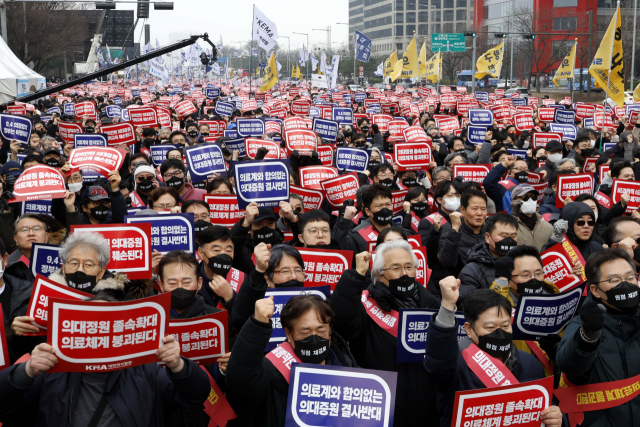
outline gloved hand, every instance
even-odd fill
[[[511,203],[511,215],[517,218],[519,215],[521,207],[523,203],[523,201],[521,200],[513,200]]]
[[[372,126],[371,124],[371,128],[374,134],[379,133],[379,128],[377,124],[373,124]]]
[[[554,241],[561,242],[564,236],[568,229],[569,224],[566,220],[560,219],[554,224],[552,238]]]
[[[512,272],[514,269],[514,264],[513,259],[509,257],[503,256],[494,262],[495,278],[500,278],[505,277],[508,281],[512,276]]]
[[[539,342],[540,348],[546,352],[550,360],[555,361],[557,350],[558,345],[561,340],[560,336],[556,334],[552,334],[540,338]]]
[[[593,301],[587,301],[581,306],[579,313],[581,323],[582,333],[588,340],[592,341],[596,340],[600,337],[604,323],[604,314],[606,310],[604,306]]]

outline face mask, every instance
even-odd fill
[[[374,213],[372,213],[372,217],[376,222],[377,223],[381,225],[388,225],[392,223],[393,215],[392,209],[384,208]]]
[[[222,150],[223,154],[225,157],[230,156],[233,154],[225,147],[223,147]]]
[[[526,149],[529,147],[529,141],[525,140],[523,144],[523,148]]]
[[[94,133],[95,129],[94,127],[86,127],[85,130],[86,133]]]
[[[500,328],[498,328],[489,334],[481,336],[478,336],[478,347],[490,355],[497,358],[506,357],[510,354],[511,348],[512,334],[507,332]]]
[[[583,148],[582,150],[581,148],[581,153],[582,157],[588,157],[592,154],[593,150],[593,148]]]
[[[460,208],[460,199],[456,197],[452,197],[454,198],[443,198],[444,204],[444,208],[451,212],[456,211]]]
[[[380,162],[374,160],[369,162],[368,167],[369,170],[373,170],[374,169],[380,165]]]
[[[361,129],[362,133],[367,134],[369,132],[370,128],[367,126],[363,126]]]
[[[184,178],[180,178],[175,176],[170,179],[166,181],[165,182],[166,185],[171,188],[177,189],[183,186],[184,182]]]
[[[502,256],[506,255],[509,251],[510,250],[517,246],[517,242],[512,238],[511,237],[507,237],[497,242],[494,241],[495,245],[495,252]]]
[[[77,271],[69,274],[65,273],[64,275],[68,286],[70,287],[84,292],[91,293],[97,282],[97,276],[92,276],[88,275],[81,271]]]
[[[142,191],[146,191],[145,192],[149,191],[153,188],[153,184],[152,180],[148,179],[146,179],[141,182],[137,184],[137,188]]]
[[[427,206],[428,206],[426,202],[417,202],[412,204],[411,206],[411,210],[416,213],[416,214],[419,218],[423,218],[426,214]]]
[[[209,135],[209,133],[207,132],[205,132],[200,134],[204,137],[208,137]]]
[[[8,175],[5,179],[4,188],[5,191],[13,191],[14,186],[17,178],[16,177],[12,175]]]
[[[197,136],[197,131],[189,131],[188,133],[189,137],[194,138]]]
[[[97,206],[95,207],[90,209],[90,212],[93,217],[98,220],[101,221],[107,218],[110,209],[105,206]]]
[[[171,292],[171,307],[175,310],[185,310],[190,307],[194,304],[196,298],[197,290],[187,290],[183,288],[177,288]]]
[[[281,283],[273,283],[275,284],[275,288],[300,288],[304,287],[304,282],[299,281],[295,279],[291,280],[289,280],[285,282]]]
[[[60,166],[60,164],[59,160],[54,158],[49,158],[51,159],[47,159],[46,162],[47,165],[52,167],[56,167]]]
[[[554,154],[549,154],[548,159],[551,163],[557,164],[563,158],[561,153],[556,153]]]
[[[194,224],[194,229],[195,233],[199,233],[203,231],[214,224],[203,220],[196,220]]]
[[[379,181],[380,184],[386,187],[392,187],[394,182],[392,178],[386,178],[384,179]]]
[[[389,289],[392,293],[397,294],[409,294],[413,292],[416,286],[415,278],[409,277],[406,273],[403,276],[397,279],[387,279],[389,283]]]
[[[412,178],[408,178],[402,180],[404,186],[409,188],[413,187],[417,185],[417,183],[416,179]]]
[[[538,156],[537,159],[539,161],[546,161],[547,159],[547,157],[545,156]]]
[[[538,294],[542,293],[544,282],[533,278],[528,281],[523,283],[517,283],[517,291],[519,295],[528,294]]]
[[[77,183],[70,183],[68,184],[68,188],[70,192],[75,193],[79,192],[82,189],[83,183],[81,182]]]
[[[590,140],[591,146],[594,147],[596,142],[596,140]]]
[[[515,174],[515,180],[516,180],[521,183],[526,183],[528,180],[528,172],[524,171],[520,171]]]
[[[328,356],[330,340],[329,339],[325,339],[317,335],[312,335],[302,340],[294,340],[295,345],[294,352],[303,363],[319,364],[325,360]]]
[[[532,199],[530,199],[527,201],[522,203],[521,207],[520,209],[523,214],[527,215],[531,215],[536,212],[537,205],[537,201]]]
[[[132,204],[132,200],[130,196],[129,196],[125,198],[125,204],[127,208],[131,208]]]
[[[226,254],[221,254],[216,256],[209,258],[207,265],[214,274],[219,275],[226,278],[229,271],[230,271],[233,260],[231,256]]]
[[[638,293],[639,287],[626,281],[624,281],[615,287],[605,292],[609,304],[623,312],[629,314],[635,314],[638,310],[639,302],[640,302]]]
[[[255,245],[262,243],[276,245],[274,244],[282,243],[283,239],[278,232],[280,230],[274,229],[266,226],[253,231],[253,240]]]
[[[315,245],[306,245],[307,248],[316,249],[330,249],[330,245],[328,244],[317,244]]]

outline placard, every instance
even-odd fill
[[[246,138],[244,142],[245,146],[245,152],[246,156],[250,159],[255,159],[257,152],[259,148],[263,147],[267,149],[267,153],[263,159],[280,159],[280,146],[278,142],[270,140],[259,139],[255,138]]]
[[[173,107],[175,112],[179,117],[181,119],[191,114],[199,112],[191,100],[185,100],[180,102]]]
[[[152,250],[156,250],[164,254],[174,250],[182,250],[191,253],[195,253],[194,234],[194,213],[180,213],[178,214],[152,215],[127,215],[124,222],[128,224],[149,223],[151,226],[151,240]]]
[[[299,168],[299,177],[302,188],[320,190],[321,188],[320,182],[336,177],[339,175],[338,169],[330,166],[308,166]]]
[[[231,228],[241,219],[245,217],[245,209],[239,209],[237,197],[236,195],[203,195],[203,201],[209,205],[211,223],[215,225],[219,225]]]
[[[556,207],[561,209],[564,205],[564,200],[569,196],[573,202],[578,195],[585,193],[592,194],[593,192],[594,178],[593,174],[584,174],[572,174],[558,175],[557,180],[557,184]]]
[[[7,202],[10,203],[40,200],[49,200],[59,198],[63,198],[67,192],[63,175],[55,168],[38,164],[23,172],[17,179],[14,185],[13,192],[14,197]]]
[[[613,203],[617,203],[621,201],[622,194],[627,193],[631,196],[630,197],[625,213],[630,214],[640,207],[640,182],[617,179],[613,179],[613,183],[611,189],[611,194]]]
[[[218,358],[229,352],[228,333],[228,327],[229,315],[227,311],[222,311],[195,318],[181,319],[170,319],[168,333],[174,336],[176,341],[180,346],[180,355],[189,359],[200,365],[215,364]]]
[[[469,125],[467,128],[467,138],[468,142],[474,145],[482,144],[486,141],[486,136],[487,128],[483,126],[473,126]]]
[[[245,145],[245,140],[244,138],[241,138],[237,139],[233,139],[225,141],[224,140],[225,147],[230,151],[228,152],[233,153],[236,149],[239,153],[239,157],[243,157],[246,156]]]
[[[410,143],[395,143],[393,147],[394,149],[394,157],[400,171],[412,170],[427,169],[432,161],[432,146],[430,142],[412,142]]]
[[[478,182],[482,187],[484,180],[492,168],[492,165],[480,164],[456,164],[452,166],[452,174],[454,177],[463,176],[463,182],[471,181]]]
[[[513,116],[514,120],[514,124],[518,132],[529,131],[534,127],[533,117],[528,113],[520,113]]]
[[[562,109],[555,109],[554,121],[555,123],[564,124],[569,124],[571,125],[575,123],[576,115],[575,111],[566,110]]]
[[[556,140],[561,143],[562,139],[562,133],[540,132],[534,132],[532,135],[532,146],[534,149],[541,146],[546,148],[546,144],[552,140]]]
[[[404,141],[404,130],[410,126],[404,118],[395,118],[388,123],[388,131],[390,135],[396,142],[400,142]]]
[[[179,146],[176,144],[158,144],[152,145],[149,148],[151,155],[151,159],[154,166],[160,166],[164,160],[167,160],[167,154],[169,151],[179,149]]]
[[[337,136],[339,129],[339,123],[335,121],[323,119],[316,117],[313,118],[312,130],[322,137],[322,139],[334,142],[337,140]]]
[[[32,123],[30,119],[26,117],[9,114],[4,114],[0,113],[0,136],[2,139],[3,145],[10,144],[11,140],[16,140],[25,146],[29,144],[32,127]],[[61,135],[62,138],[62,131],[60,131]]]
[[[74,133],[83,133],[84,131],[81,124],[72,122],[65,122],[58,119],[58,128],[59,134],[61,138],[65,144],[72,143],[74,142]],[[103,129],[108,126],[101,126],[101,132],[109,134]]]
[[[302,198],[305,211],[312,210],[320,209],[324,201],[324,195],[322,191],[299,187],[291,185],[290,190],[291,194],[298,194]]]
[[[129,119],[134,127],[149,128],[158,127],[158,118],[155,109],[150,107],[143,107],[135,109],[129,111]]]
[[[493,114],[492,110],[486,109],[469,109],[469,121],[471,125],[482,126],[493,126]]]
[[[292,101],[291,107],[291,110],[292,114],[299,115],[305,115],[303,116],[309,115],[310,107],[311,106],[309,101],[301,99],[300,99]]]
[[[298,250],[304,262],[305,276],[305,287],[315,287],[330,284],[332,294],[336,285],[343,273],[351,268],[353,256],[353,251],[341,250],[330,250],[306,248],[299,248]],[[331,237],[331,231],[327,238],[330,243]]]
[[[136,143],[136,139],[134,127],[131,123],[116,123],[118,124],[106,125],[101,126],[101,132],[107,134],[108,138],[108,142],[109,146],[115,146],[124,144],[127,145],[132,145]]]
[[[57,270],[62,268],[62,261],[59,255],[60,246],[56,245],[33,243],[32,246],[29,266],[34,277],[38,275],[48,277]]]
[[[430,142],[431,138],[428,136],[423,128],[419,126],[410,126],[403,129],[404,139],[407,142]]]
[[[230,102],[224,102],[218,101],[215,105],[214,111],[216,115],[230,117],[233,113],[235,110],[235,104]]]
[[[573,259],[560,242],[540,254],[541,256],[544,272],[544,279],[554,283],[560,292],[565,292],[575,287],[584,281],[582,277],[576,276],[573,272]]]
[[[342,206],[344,201],[348,199],[354,199],[359,188],[359,180],[356,172],[350,172],[352,173],[342,175],[326,180],[320,182],[323,191],[330,205],[334,209],[338,209]]]
[[[52,216],[51,211],[51,200],[34,200],[32,201],[28,201],[21,203],[20,215],[24,215],[26,213],[31,213],[44,214]]]
[[[365,150],[359,148],[343,147],[337,147],[336,152],[336,167],[340,170],[363,172],[367,170],[369,162],[369,153]]]
[[[196,183],[204,181],[210,176],[215,173],[222,176],[227,176],[226,165],[221,146],[217,144],[200,144],[190,147],[186,147],[184,151],[185,160],[186,160],[192,182]]]
[[[80,133],[73,134],[75,148],[96,147],[108,147],[108,138],[106,134],[98,133],[84,134]]]
[[[317,147],[317,136],[314,131],[306,129],[297,129],[293,130],[289,130],[285,131],[286,148],[289,155],[296,149],[300,155],[306,155],[310,156]]]
[[[244,137],[258,137],[262,136],[265,132],[265,124],[262,120],[258,119],[237,118],[236,121],[238,135]]]
[[[556,133],[561,133],[563,136],[563,141],[571,140],[575,140],[577,137],[577,129],[575,125],[566,124],[550,123],[549,126],[551,132]],[[585,125],[586,127],[586,122]]]
[[[234,165],[234,176],[239,208],[244,209],[252,202],[256,202],[261,207],[274,207],[279,206],[279,201],[289,201],[289,187],[290,183],[289,174],[289,159],[273,160],[249,161],[238,163]]]
[[[100,173],[103,177],[108,177],[109,173],[120,169],[124,161],[126,154],[123,150],[110,147],[89,147],[85,148],[76,148],[70,151],[69,164],[72,169],[89,170]]]

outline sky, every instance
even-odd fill
[[[150,4],[150,17],[147,22],[150,26],[151,40],[154,46],[156,37],[161,47],[171,42],[170,33],[200,34],[207,32],[214,45],[221,36],[225,46],[231,44],[239,47],[240,43],[231,43],[250,41],[253,10],[253,3],[269,19],[275,23],[279,36],[290,36],[291,50],[301,48],[306,42],[306,36],[293,34],[293,32],[308,33],[310,46],[322,43],[325,47],[327,43],[327,31],[315,31],[311,29],[325,29],[331,25],[331,39],[334,50],[340,46],[334,42],[346,43],[348,39],[348,25],[337,25],[338,22],[348,22],[348,0],[327,0],[317,3],[306,0],[232,0],[220,1],[186,0],[174,0],[174,11],[154,10]],[[135,9],[137,5],[128,3],[117,3],[117,10]],[[143,26],[139,23],[136,29],[135,41],[138,42],[141,34],[144,42]],[[288,48],[288,38],[281,37],[278,41],[284,48]],[[199,41],[199,45],[203,47],[207,44]]]

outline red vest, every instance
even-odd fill
[[[358,234],[365,240],[367,246],[367,250],[372,252],[378,237],[379,233],[377,229],[373,225],[369,225],[358,230]]]

